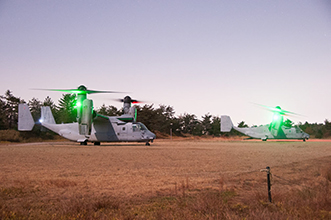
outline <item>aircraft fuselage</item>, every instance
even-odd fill
[[[290,128],[285,126],[281,126],[277,131],[270,127],[270,125],[262,125],[264,126],[245,128],[234,127],[232,128],[250,137],[264,140],[269,139],[299,139],[303,140],[309,138],[309,135],[301,130],[299,127],[292,127]]]
[[[42,123],[43,126],[49,129],[63,137],[72,141],[81,142],[89,141],[90,142],[147,142],[155,140],[155,134],[150,131],[141,123],[132,122],[117,124],[116,122],[112,123],[110,118],[108,122],[100,121],[96,121],[92,124],[91,135],[80,135],[78,123],[56,124],[52,124]]]

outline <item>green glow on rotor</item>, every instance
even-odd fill
[[[77,102],[76,105],[77,108],[80,108],[82,106],[81,102]]]
[[[57,89],[50,89],[50,91],[58,91],[67,93],[80,94],[87,94],[87,92],[85,91],[80,90],[76,89],[67,90]]]
[[[283,114],[279,113],[274,113],[272,120],[272,123],[277,124],[282,124],[283,122]]]

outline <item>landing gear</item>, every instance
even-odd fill
[[[94,145],[100,145],[100,142],[94,142]]]
[[[80,142],[80,145],[87,145],[87,141],[83,141],[85,142]]]
[[[148,142],[147,141],[145,145],[147,146],[150,146],[150,143]]]

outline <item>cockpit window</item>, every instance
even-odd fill
[[[133,132],[136,132],[140,130],[140,126],[136,124],[133,124],[132,126]]]
[[[136,132],[142,130],[147,130],[146,126],[143,124],[139,122],[139,123],[132,124],[133,133],[134,132]]]
[[[302,133],[302,129],[298,126],[294,126],[297,133]]]
[[[140,129],[143,130],[148,130],[146,126],[143,124],[139,122],[138,124],[140,125]]]

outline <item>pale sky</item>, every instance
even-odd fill
[[[31,90],[31,88],[39,88],[62,89],[75,88],[82,84],[90,89],[128,92],[132,98],[144,100],[157,107],[161,104],[173,106],[177,116],[185,113],[194,114],[200,118],[207,113],[217,116],[225,114],[230,116],[235,124],[243,120],[249,125],[270,123],[273,114],[251,103],[280,107],[305,116],[289,118],[295,122],[323,123],[325,119],[331,119],[331,2],[327,0],[249,0],[211,0],[207,1],[183,0],[166,1],[144,0],[119,1],[111,0],[30,0],[0,0],[0,96],[9,88],[17,96],[27,101],[35,97],[42,101],[49,95],[56,103],[62,93]],[[96,109],[103,104],[119,107],[123,105],[112,100],[124,97],[128,93],[114,94],[91,95]]]

